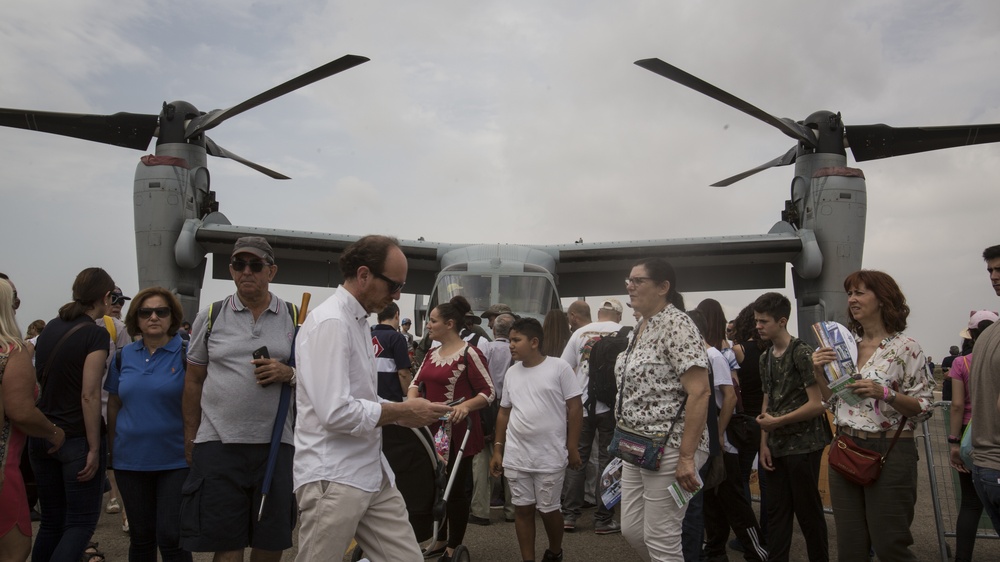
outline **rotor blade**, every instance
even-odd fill
[[[241,163],[272,178],[281,180],[290,179],[289,177],[258,164],[243,158],[221,147],[211,139],[206,136],[205,143],[207,154],[218,157],[228,158]]]
[[[883,124],[859,125],[846,127],[845,134],[854,157],[857,162],[962,146],[1000,142],[1000,124],[971,125],[955,126],[896,128]]]
[[[230,118],[269,101],[340,72],[347,70],[370,60],[366,57],[354,55],[347,55],[308,72],[225,110],[215,110],[194,119],[188,125],[186,135],[188,139],[204,131],[212,128]]]
[[[126,113],[122,112],[110,115],[76,114],[0,108],[0,126],[10,127],[43,132],[85,140],[140,150],[146,150],[158,126],[158,115],[153,115]]]
[[[787,118],[778,118],[717,87],[657,58],[635,61],[636,65],[667,78],[732,107],[772,126],[780,130],[790,137],[805,144],[810,147],[815,147],[816,139],[812,131],[808,128]]]
[[[773,167],[789,165],[795,162],[798,146],[794,146],[783,155],[757,167],[720,181],[711,185],[713,187],[725,187],[750,176],[767,169]]]

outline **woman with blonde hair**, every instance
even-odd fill
[[[32,529],[25,487],[19,468],[19,462],[27,436],[43,438],[47,441],[50,453],[61,447],[65,438],[64,432],[45,416],[35,405],[37,390],[34,369],[31,362],[32,349],[20,337],[20,332],[14,316],[14,287],[6,280],[0,279],[0,422],[0,531],[0,560],[25,560],[30,554]]]

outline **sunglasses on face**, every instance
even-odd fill
[[[258,273],[262,271],[265,266],[270,266],[267,262],[256,260],[249,261],[240,259],[233,259],[230,264],[234,271],[241,272],[249,265],[251,272]]]
[[[21,303],[21,301],[19,298],[16,289],[13,293],[13,302],[12,306],[13,310],[17,311]]]
[[[171,314],[171,309],[168,307],[158,307],[154,308],[138,308],[138,315],[140,319],[149,319],[154,313],[159,319],[170,318]]]
[[[400,292],[405,285],[405,281],[403,282],[398,282],[393,280],[378,272],[372,271],[373,276],[386,282],[389,288],[390,293],[393,294]]]
[[[123,305],[126,299],[122,296],[112,295],[111,298],[111,305]]]

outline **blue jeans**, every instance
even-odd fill
[[[46,452],[51,446],[46,439],[38,438],[29,438],[29,455],[38,486],[39,505],[43,514],[32,552],[32,562],[38,562],[80,560],[88,542],[93,534],[99,519],[104,488],[107,451],[105,439],[101,436],[98,471],[90,480],[83,482],[77,481],[77,473],[85,467],[88,450],[86,437],[67,438],[61,448],[51,455]]]
[[[973,483],[985,510],[993,523],[994,529],[1000,532],[1000,471],[995,470],[974,465],[972,473]]]
[[[190,469],[186,468],[156,471],[115,470],[115,474],[125,509],[129,517],[130,537],[129,562],[157,562],[157,546],[164,562],[191,562],[192,555],[180,548],[180,515],[181,491]]]

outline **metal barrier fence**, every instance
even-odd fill
[[[939,550],[942,562],[947,562],[951,557],[951,546],[946,539],[956,537],[956,527],[961,495],[958,473],[950,465],[950,447],[947,441],[950,425],[950,401],[939,401],[932,406],[938,410],[932,418],[922,424],[925,455],[929,476],[939,544]],[[980,519],[977,540],[999,538],[988,516],[984,513]]]

